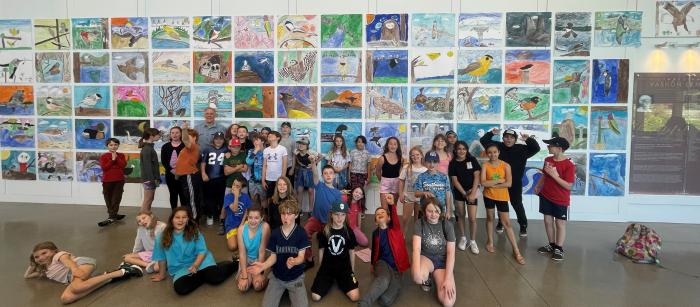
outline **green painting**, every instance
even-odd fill
[[[358,48],[362,47],[362,14],[344,14],[342,15],[323,15],[321,21],[321,44],[323,48]]]

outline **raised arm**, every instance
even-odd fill
[[[524,138],[526,149],[526,157],[529,159],[540,151],[540,147],[538,143],[535,139],[534,137],[528,135],[524,135],[520,135]]]
[[[493,128],[485,133],[479,140],[482,146],[485,148],[489,143],[494,142],[492,139],[494,135],[494,134],[498,134],[500,131],[501,130],[497,128]]]

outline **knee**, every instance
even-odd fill
[[[511,227],[511,223],[509,219],[502,219],[501,222],[503,226],[507,228]]]
[[[188,294],[192,292],[194,290],[189,288],[183,287],[181,287],[175,286],[174,289],[175,292],[179,295],[183,296]]]
[[[491,214],[487,213],[486,216],[487,221],[489,222],[493,222],[495,218],[494,218],[493,214]]]
[[[68,304],[72,303],[76,301],[76,297],[70,290],[66,289],[62,294],[60,298],[61,303],[64,304]]]
[[[254,290],[259,292],[260,291],[264,290],[266,286],[266,280],[262,280],[254,282]]]
[[[475,215],[473,216],[469,216],[468,219],[469,223],[476,223],[477,221],[477,219]]]

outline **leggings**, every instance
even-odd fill
[[[178,180],[180,181],[181,186],[184,191],[184,197],[182,202],[184,207],[189,207],[192,213],[192,219],[197,220],[200,215],[202,211],[202,205],[203,203],[201,190],[202,188],[202,179],[200,173],[193,173],[195,174],[184,175],[180,176]]]
[[[165,180],[169,193],[169,198],[171,209],[175,209],[178,205],[178,196],[180,201],[184,206],[184,197],[185,199],[184,191],[179,181],[176,179],[174,174],[170,172],[166,172],[165,176]]]
[[[226,187],[226,177],[222,175],[222,177],[211,179],[207,182],[203,182],[203,194],[204,202],[206,210],[206,216],[211,217],[219,216],[223,204]]]
[[[216,285],[220,284],[233,274],[236,268],[233,262],[229,261],[224,261],[205,268],[198,271],[194,274],[182,276],[174,282],[174,289],[177,294],[182,295],[187,295],[205,283],[212,285]]]

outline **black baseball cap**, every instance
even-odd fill
[[[456,136],[457,135],[455,131],[451,130],[450,130],[446,132],[446,136],[452,135],[451,134]]]
[[[272,131],[271,128],[267,127],[264,127],[260,130],[263,131],[267,131],[268,133]]]
[[[518,136],[515,130],[511,129],[507,129],[503,132],[502,136],[505,137],[506,135],[510,135],[516,138],[516,140]]]
[[[569,142],[564,138],[562,137],[558,137],[558,136],[552,138],[548,140],[543,140],[543,142],[549,145],[562,148],[563,151],[566,151],[570,146]]]
[[[217,132],[213,134],[213,139],[220,138],[225,139],[225,134],[222,132]]]
[[[281,127],[287,126],[287,127],[291,128],[291,123],[287,121],[281,123]]]

